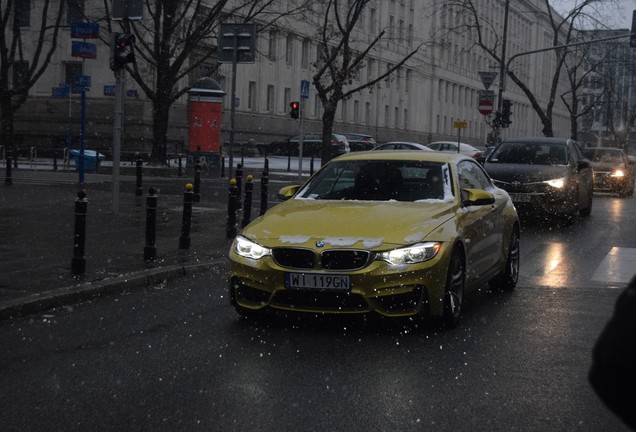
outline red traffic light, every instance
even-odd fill
[[[295,119],[298,119],[299,117],[299,102],[295,101],[293,101],[289,104],[291,109],[290,112],[290,116]]]

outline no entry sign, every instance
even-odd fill
[[[483,115],[488,115],[492,113],[493,109],[493,101],[489,100],[480,100],[479,103],[478,108],[479,112]]]

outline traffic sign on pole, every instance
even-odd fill
[[[497,72],[482,71],[478,72],[478,73],[481,79],[485,89],[488,90],[494,81],[498,74]]]
[[[488,115],[492,113],[493,111],[493,101],[489,100],[480,100],[479,103],[478,108],[479,112],[483,115]]]

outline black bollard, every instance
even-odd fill
[[[143,195],[142,180],[142,165],[143,161],[141,157],[138,155],[136,161],[136,190],[135,195],[139,197]]]
[[[264,172],[269,173],[269,160],[268,156],[265,156],[264,165]]]
[[[228,212],[227,223],[226,236],[228,239],[236,237],[237,231],[237,202],[239,197],[238,192],[237,183],[235,179],[231,179],[229,183],[228,196]]]
[[[252,199],[253,191],[253,176],[248,175],[245,187],[245,193],[243,209],[243,216],[242,223],[241,227],[245,227],[250,221],[251,217]]]
[[[12,170],[11,161],[12,161],[10,156],[6,156],[6,168],[5,185],[10,186],[8,185],[12,185]]]
[[[193,185],[189,182],[186,186],[186,190],[184,193],[184,200],[182,222],[182,232],[181,236],[179,240],[179,249],[189,249],[191,241],[190,237],[191,225],[192,210],[192,206],[194,199]]]
[[[268,206],[268,171],[267,169],[263,171],[261,181],[261,200],[260,215],[264,215],[267,210]]]
[[[74,255],[72,259],[71,268],[73,274],[78,275],[84,274],[86,269],[85,250],[86,228],[86,224],[87,202],[85,190],[79,190],[75,202],[75,219],[74,242]]]
[[[193,191],[194,193],[193,202],[197,203],[200,202],[200,184],[201,170],[201,166],[199,162],[196,162],[195,166],[194,179]]]
[[[156,235],[156,223],[157,201],[156,190],[154,187],[150,187],[148,196],[146,198],[146,243],[144,249],[144,261],[155,261],[157,249],[155,245]]]
[[[243,169],[243,165],[239,163],[238,165],[237,163],[236,174],[236,178],[237,194],[238,198],[237,203],[237,210],[241,209],[241,202],[240,198],[242,194],[242,185]]]
[[[220,177],[223,178],[225,177],[225,160],[224,156],[221,156],[220,159]]]

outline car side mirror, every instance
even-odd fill
[[[480,206],[487,205],[495,203],[495,198],[493,194],[484,190],[478,189],[471,189],[465,188],[462,190],[466,193],[467,197],[463,202],[463,206]]]
[[[279,200],[285,201],[293,197],[299,189],[300,189],[301,185],[291,185],[283,187],[279,190],[278,195],[277,194]]]

